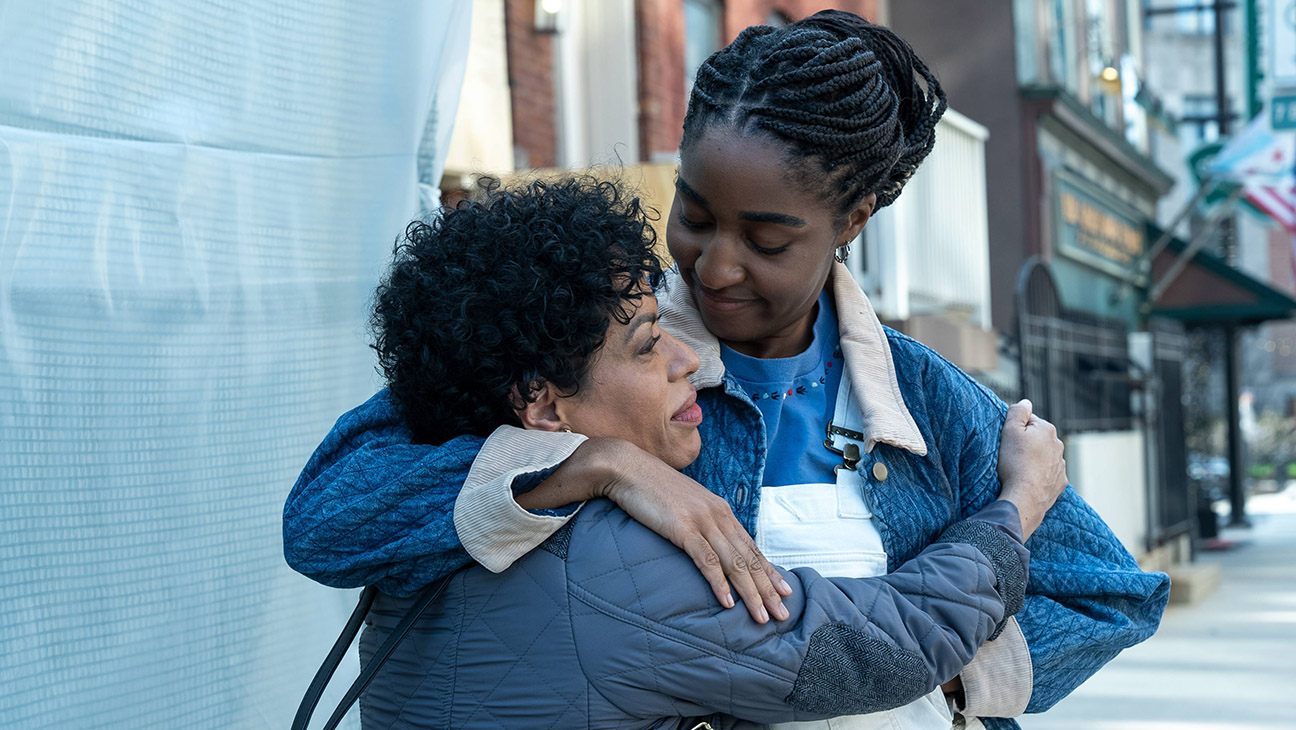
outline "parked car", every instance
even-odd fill
[[[1230,466],[1228,460],[1222,457],[1199,454],[1189,454],[1187,470],[1189,478],[1198,483],[1199,489],[1209,492],[1219,491],[1219,496],[1211,495],[1213,499],[1222,498],[1227,489],[1227,484],[1230,472]]]

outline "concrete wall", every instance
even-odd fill
[[[1066,454],[1068,475],[1073,486],[1107,523],[1124,546],[1137,557],[1147,551],[1147,490],[1144,454],[1145,444],[1143,431],[1077,433],[1066,438]]]

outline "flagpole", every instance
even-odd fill
[[[1140,261],[1140,267],[1144,273],[1150,273],[1151,263],[1168,245],[1174,235],[1173,231],[1195,208],[1206,196],[1217,187],[1215,177],[1207,177],[1200,185],[1195,195],[1168,226],[1163,231],[1161,235],[1148,250]]]
[[[1141,254],[1134,264],[1135,276],[1122,281],[1120,285],[1110,297],[1110,304],[1115,304],[1127,297],[1132,292],[1134,279],[1140,275],[1150,276],[1153,261],[1169,244],[1174,235],[1174,230],[1182,223],[1207,195],[1218,187],[1216,178],[1208,177],[1202,181],[1193,197],[1164,229],[1156,241],[1145,252]]]
[[[1224,326],[1226,399],[1227,429],[1227,448],[1230,467],[1229,473],[1230,515],[1228,525],[1232,527],[1251,527],[1245,515],[1246,498],[1242,476],[1244,457],[1240,422],[1239,403],[1240,361],[1237,326],[1231,324]],[[1215,0],[1214,57],[1218,118],[1218,131],[1222,139],[1231,133],[1231,110],[1226,88],[1225,50],[1224,45],[1225,9],[1221,0]],[[1226,262],[1231,266],[1236,266],[1238,255],[1235,222],[1233,218],[1220,218],[1224,225],[1221,234]],[[1237,200],[1245,186],[1240,183],[1232,198]]]
[[[1187,246],[1164,275],[1150,290],[1144,305],[1145,311],[1149,311],[1155,303],[1187,266],[1192,258],[1207,242],[1216,229],[1223,223],[1231,208],[1242,195],[1245,187],[1239,185],[1220,206],[1213,211],[1205,226],[1194,235]]]

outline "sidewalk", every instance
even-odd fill
[[[1046,714],[1021,718],[1024,730],[1284,730],[1296,728],[1296,663],[1296,486],[1281,493],[1253,496],[1247,504],[1253,530],[1226,530],[1223,537],[1240,543],[1230,551],[1202,554],[1199,560],[1219,563],[1222,572],[1220,589],[1197,605],[1169,608],[1157,634],[1144,644],[1129,649]]]

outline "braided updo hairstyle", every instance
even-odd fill
[[[935,126],[948,105],[937,79],[904,40],[888,29],[841,10],[826,10],[783,28],[756,26],[747,28],[727,47],[709,57],[698,71],[684,123],[682,148],[686,148],[709,127],[723,125],[745,132],[760,130],[791,146],[795,158],[815,161],[825,174],[824,191],[842,216],[871,192],[877,195],[876,209],[891,204],[934,145]]]

